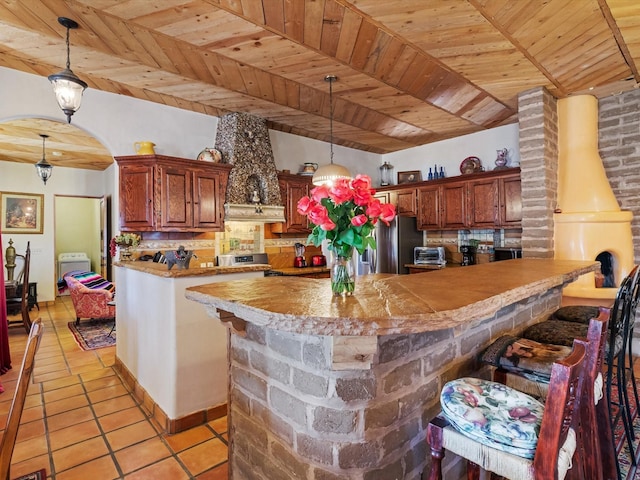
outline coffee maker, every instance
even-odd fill
[[[465,266],[472,265],[476,264],[476,247],[469,245],[460,245],[460,251],[462,255],[461,266]]]

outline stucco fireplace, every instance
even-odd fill
[[[632,213],[621,209],[608,181],[598,149],[598,100],[590,95],[580,95],[557,100],[558,124],[558,181],[557,206],[554,215],[554,258],[572,260],[600,260],[603,264],[603,274],[611,274],[613,285],[608,288],[595,286],[601,284],[601,276],[597,283],[595,273],[584,275],[564,288],[564,297],[597,300],[615,298],[617,287],[634,266],[634,253],[631,227]]]

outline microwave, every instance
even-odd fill
[[[414,247],[414,264],[420,265],[421,264],[429,264],[442,265],[446,264],[445,251],[444,247]]]

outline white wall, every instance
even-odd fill
[[[446,140],[385,155],[382,161],[387,161],[394,166],[394,184],[397,177],[397,172],[402,171],[421,170],[423,180],[427,180],[429,168],[444,166],[445,174],[449,177],[461,175],[460,165],[465,158],[472,156],[480,158],[483,167],[488,171],[494,169],[498,149],[508,148],[510,155],[509,166],[519,166],[520,161],[519,146],[519,128],[517,123]]]

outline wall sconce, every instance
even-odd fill
[[[51,177],[52,173],[53,166],[46,161],[45,156],[45,141],[49,136],[44,134],[40,134],[41,138],[42,136],[43,146],[42,159],[38,162],[35,165],[38,174],[46,186],[47,180]]]
[[[325,81],[329,82],[330,117],[330,164],[319,167],[315,172],[312,178],[312,183],[317,186],[322,185],[333,185],[334,181],[340,178],[351,178],[351,173],[347,168],[341,165],[333,163],[333,114],[332,85],[334,81],[338,81],[336,75],[326,75]]]
[[[77,22],[65,17],[59,17],[58,22],[67,29],[66,36],[67,60],[65,70],[58,73],[48,76],[49,81],[52,83],[57,102],[67,117],[68,124],[70,123],[72,115],[80,108],[83,92],[88,85],[74,74],[70,68],[70,58],[69,35],[69,30],[78,28]]]

